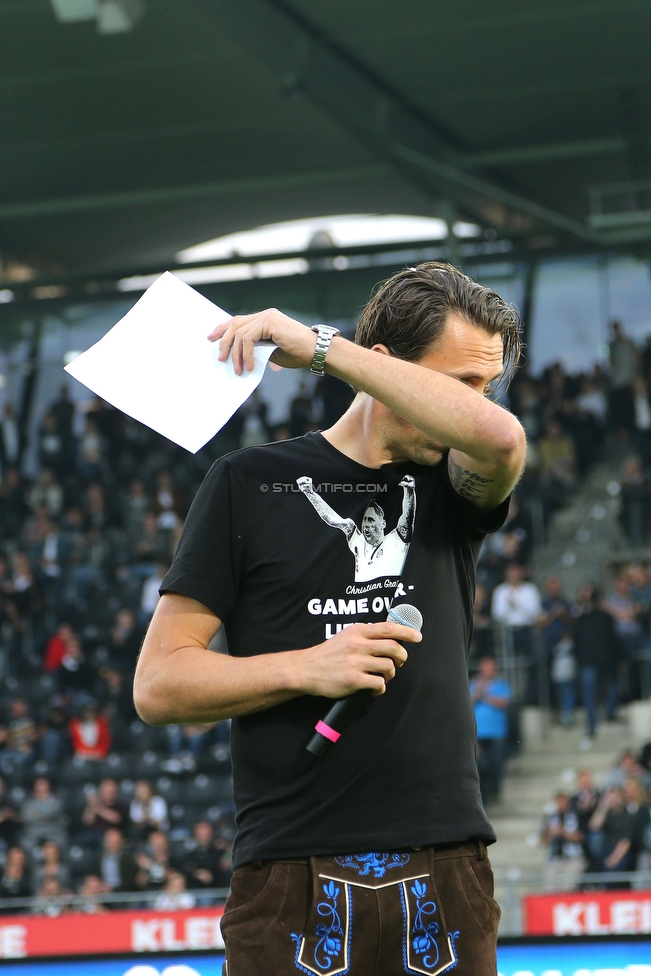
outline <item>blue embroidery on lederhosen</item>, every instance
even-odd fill
[[[368,876],[372,871],[375,878],[382,878],[388,869],[405,866],[411,858],[408,854],[393,853],[395,854],[370,852],[365,854],[339,856],[334,858],[335,862],[341,866],[358,871],[360,876]]]
[[[437,905],[428,895],[428,879],[415,879],[407,892],[407,883],[400,882],[400,891],[404,921],[403,940],[403,960],[406,974],[438,976],[456,967],[458,961],[455,944],[460,932],[449,933],[447,940],[441,930],[441,926],[433,917],[437,912]],[[441,965],[441,947],[450,953],[450,963]],[[410,912],[409,893],[413,894],[413,906]]]
[[[323,887],[325,899],[316,904],[316,913],[326,921],[316,923],[314,934],[317,940],[314,947],[311,960],[302,959],[305,943],[305,937],[295,933],[290,934],[296,945],[295,964],[298,969],[309,974],[328,974],[345,976],[349,969],[350,959],[350,942],[352,930],[352,901],[348,885],[337,886],[333,880],[329,880]],[[312,961],[316,968],[311,968]]]

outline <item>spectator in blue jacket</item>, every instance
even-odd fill
[[[479,661],[479,668],[476,676],[471,682],[470,687],[477,727],[477,750],[481,793],[484,804],[499,799],[501,784],[504,753],[504,745],[508,732],[507,709],[512,695],[508,683],[498,676],[496,660],[492,657],[486,656]]]

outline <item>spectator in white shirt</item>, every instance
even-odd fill
[[[536,623],[541,613],[541,601],[540,594],[536,585],[525,581],[525,568],[518,563],[509,563],[506,569],[505,581],[497,586],[493,594],[492,605],[492,615],[494,620],[504,625],[514,627],[528,627]]]
[[[134,826],[132,832],[137,840],[146,839],[153,831],[165,831],[169,828],[167,803],[163,798],[154,794],[151,784],[144,780],[140,780],[135,783],[134,797],[130,804],[129,815],[131,821]]]
[[[526,674],[526,700],[529,705],[538,704],[537,669],[533,651],[532,627],[540,617],[542,608],[540,594],[535,584],[525,581],[525,567],[514,562],[507,564],[504,581],[495,588],[492,601],[492,616],[494,621],[510,629],[510,635],[514,652]]]
[[[647,469],[651,464],[651,404],[649,398],[649,392],[646,380],[642,377],[637,377],[634,383],[634,404],[635,418],[634,441],[641,460],[643,469]]]
[[[195,907],[196,901],[194,896],[185,890],[186,886],[185,878],[180,872],[173,870],[168,870],[167,874],[167,878],[161,894],[156,897],[154,904],[154,908],[159,911],[175,911],[191,909]]]

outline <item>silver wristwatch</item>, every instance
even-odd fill
[[[311,366],[311,373],[322,376],[325,372],[325,358],[331,342],[334,337],[342,335],[340,330],[330,326],[324,325],[315,325],[311,327],[313,331],[317,333],[317,340],[314,355]]]

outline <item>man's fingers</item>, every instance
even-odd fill
[[[251,327],[249,323],[255,316],[238,316],[216,328],[208,338],[214,340],[221,337],[219,359],[223,363],[231,355],[235,374],[240,375],[246,367],[251,372],[255,365],[253,352],[255,343],[263,337],[263,329],[260,322]]]
[[[241,374],[242,370],[242,334],[240,330],[237,330],[234,335],[231,350],[231,356],[234,370],[237,375]]]
[[[229,328],[222,336],[219,348],[220,348],[218,359],[223,362],[227,359],[231,349],[235,335],[234,331]]]
[[[418,631],[410,627],[390,621],[380,622],[381,623],[365,624],[359,625],[361,634],[365,637],[376,640],[383,639],[391,639],[399,641],[418,642],[422,641],[422,634]]]
[[[372,641],[368,646],[368,652],[372,661],[385,659],[401,667],[407,661],[408,655],[404,647],[396,641],[390,640]]]
[[[364,679],[364,683],[359,690],[367,689],[371,690],[373,697],[377,697],[385,693],[386,689],[386,681],[380,676],[371,674],[367,674]]]
[[[210,341],[214,341],[224,335],[225,332],[229,329],[237,329],[242,325],[256,317],[256,314],[243,316],[243,315],[234,316],[217,326],[213,330],[207,337]]]
[[[261,337],[256,333],[261,330],[251,329],[244,335],[242,349],[244,363],[249,371],[254,370],[254,350],[255,342]]]
[[[396,664],[391,657],[373,657],[366,666],[369,670],[368,673],[378,674],[386,681],[391,680],[396,675]]]
[[[217,326],[207,337],[209,341],[215,341],[223,336],[226,331],[229,327],[232,319]]]

